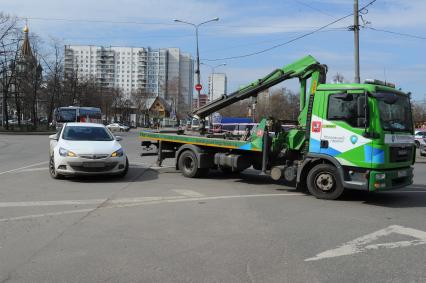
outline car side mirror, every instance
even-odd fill
[[[54,140],[58,141],[58,137],[57,134],[52,134],[54,135],[50,135],[49,138],[50,140]]]
[[[117,141],[121,141],[122,139],[122,137],[120,136],[116,136],[115,139]]]

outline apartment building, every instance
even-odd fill
[[[86,45],[65,45],[65,75],[74,75],[81,79],[93,78],[104,87],[119,87],[128,99],[132,92],[142,88],[150,92],[154,96],[159,96],[169,101],[173,104],[184,103],[191,106],[193,91],[193,60],[190,54],[184,53],[178,48],[164,48],[154,49],[142,47],[110,47]]]
[[[227,79],[226,74],[222,73],[214,73],[209,76],[209,94],[213,101],[214,100],[222,96],[222,95],[227,93]]]

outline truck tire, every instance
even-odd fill
[[[200,177],[206,175],[208,172],[209,168],[198,168],[198,161],[196,156],[194,152],[190,150],[185,150],[187,151],[182,152],[179,157],[178,164],[180,170],[185,177],[192,178]]]
[[[337,168],[329,164],[320,164],[313,167],[309,172],[307,178],[307,186],[310,193],[314,196],[320,199],[334,200],[340,197],[344,190],[344,188],[338,173]]]

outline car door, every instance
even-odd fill
[[[364,147],[372,141],[364,137],[365,127],[365,121],[364,102],[366,97],[364,93],[348,93],[332,93],[324,98],[324,110],[321,131],[320,153],[335,157],[342,165],[355,166],[367,166],[371,165],[372,155],[373,150],[370,143],[367,149]]]

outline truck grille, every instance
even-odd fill
[[[390,162],[405,162],[410,161],[413,155],[413,150],[414,146],[394,146],[396,147],[391,147],[389,148],[390,156]]]

